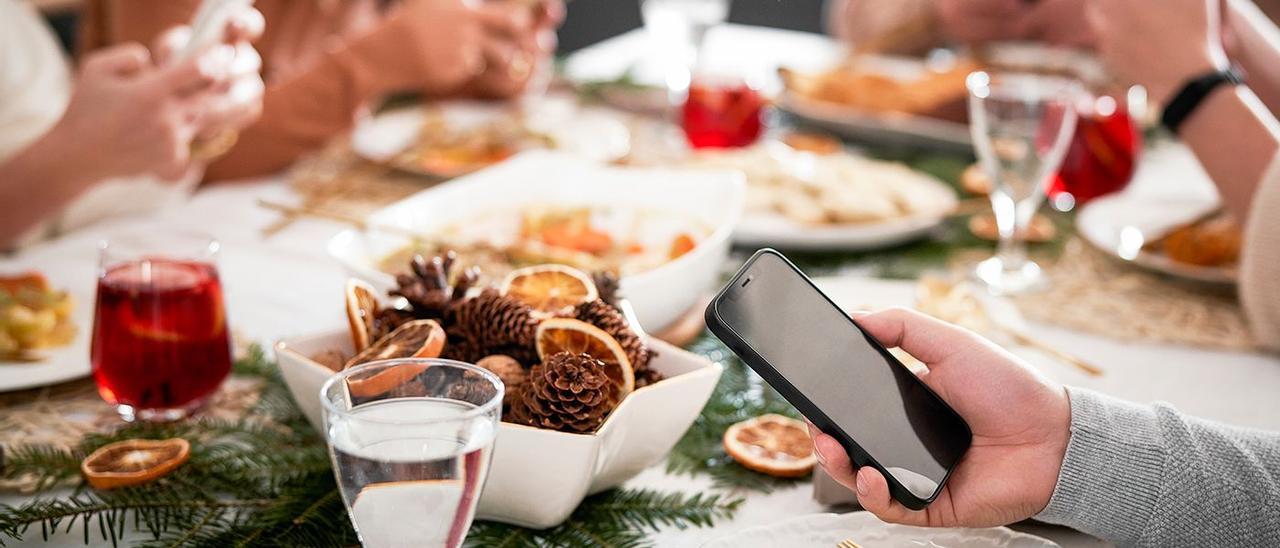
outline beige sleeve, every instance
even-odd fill
[[[1245,240],[1240,275],[1240,297],[1256,340],[1265,348],[1280,351],[1280,153],[1272,161],[1255,192],[1250,213],[1245,229]]]

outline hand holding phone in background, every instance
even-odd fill
[[[912,511],[891,498],[885,478],[871,466],[855,469],[844,449],[835,439],[810,427],[820,464],[837,481],[857,493],[860,504],[885,522],[950,527],[985,527],[1003,525],[1035,516],[1048,505],[1054,490],[1070,436],[1070,404],[1064,387],[1041,375],[1009,353],[972,332],[910,310],[892,309],[872,314],[854,315],[855,322],[887,347],[899,347],[925,363],[930,369],[919,377],[967,422],[973,433],[972,444],[935,501],[923,511]]]

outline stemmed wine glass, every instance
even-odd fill
[[[1076,126],[1077,116],[1075,105],[1081,89],[1076,81],[1059,77],[1021,73],[994,74],[985,72],[974,72],[968,76],[970,121],[972,136],[981,165],[994,184],[990,195],[999,233],[997,254],[978,265],[975,275],[994,294],[1016,294],[1037,288],[1042,283],[1041,268],[1027,257],[1023,234],[1044,199],[1048,185],[1060,166]]]

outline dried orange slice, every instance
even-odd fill
[[[378,360],[415,357],[422,358],[432,358],[439,357],[443,351],[446,340],[446,333],[436,320],[416,320],[404,324],[355,355],[345,363],[344,369],[356,365]]]
[[[345,290],[346,311],[354,349],[357,353],[362,352],[373,342],[371,339],[374,328],[373,322],[375,314],[379,305],[376,289],[366,282],[353,278],[348,280]]]
[[[101,490],[137,485],[161,478],[187,461],[190,453],[190,443],[184,439],[173,438],[164,440],[153,440],[133,439],[109,444],[99,448],[82,461],[81,468],[82,473],[92,487]]]
[[[615,401],[620,401],[634,389],[634,372],[625,352],[616,339],[598,327],[579,320],[568,318],[554,318],[541,321],[536,333],[536,347],[539,357],[544,360],[560,352],[568,352],[574,354],[584,353],[605,363],[606,372],[613,381],[617,390]]]
[[[593,301],[598,298],[598,291],[590,277],[583,272],[568,266],[556,264],[547,264],[519,269],[508,274],[501,287],[502,293],[527,304],[534,309],[534,315],[539,318],[548,318],[572,314],[574,307],[580,304]]]
[[[726,452],[742,466],[754,471],[772,476],[788,478],[803,477],[811,472],[816,462],[811,439],[806,426],[802,421],[775,414],[768,414],[734,424],[724,433],[723,444]]]
[[[349,360],[345,367],[350,367],[360,364],[378,360],[401,358],[436,358],[442,354],[446,341],[446,332],[435,320],[415,320],[401,326]],[[404,364],[382,369],[370,375],[353,377],[347,380],[348,388],[353,396],[370,397],[385,393],[411,380],[426,369],[427,365],[419,364]]]

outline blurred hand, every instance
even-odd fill
[[[517,28],[511,48],[490,59],[483,72],[472,83],[469,90],[474,95],[497,98],[509,98],[523,92],[540,69],[550,62],[557,45],[555,30],[563,20],[565,13],[564,0],[537,0],[531,3],[521,0],[492,0],[481,9],[508,14],[518,20],[522,18],[519,12],[530,14],[527,25]]]
[[[1020,40],[1028,38],[1025,19],[1031,11],[1031,6],[1023,0],[936,0],[935,7],[937,19],[944,33],[951,39],[964,43],[982,43],[1001,40]]]
[[[230,16],[219,45],[208,48],[222,50],[212,54],[230,58],[223,79],[192,97],[192,107],[200,122],[199,139],[205,139],[243,128],[256,120],[261,113],[263,95],[265,86],[260,74],[262,62],[261,57],[251,43],[261,36],[265,27],[263,16],[256,9],[245,6]],[[187,26],[179,26],[163,33],[152,48],[158,65],[167,65],[175,53],[182,50],[190,40],[191,32]]]
[[[142,174],[153,174],[166,179],[176,179],[186,172],[190,164],[190,142],[200,130],[206,91],[226,83],[233,58],[231,49],[216,48],[183,61],[159,67],[153,65],[148,50],[138,44],[125,44],[90,53],[82,64],[77,83],[65,113],[51,133],[52,137],[64,143],[74,151],[76,161],[92,171],[95,179]]]
[[[974,333],[907,309],[893,309],[873,314],[855,316],[855,321],[887,347],[900,347],[929,366],[921,379],[966,420],[973,432],[973,443],[937,498],[926,510],[912,511],[891,499],[885,478],[871,466],[855,470],[842,446],[832,437],[810,429],[821,466],[837,481],[856,492],[860,505],[884,521],[921,526],[948,527],[987,527],[1011,523],[1037,515],[1049,504],[1069,441],[1070,405],[1064,388],[1038,374],[1012,355]]]
[[[1021,23],[1028,38],[1060,46],[1092,48],[1095,43],[1093,32],[1086,15],[1086,0],[1036,0],[1029,8]],[[1019,0],[1026,4],[1026,0]]]
[[[1222,40],[1222,0],[1162,0],[1158,3],[1147,0],[1088,0],[1088,20],[1096,37],[1098,50],[1113,75],[1133,83],[1142,84],[1159,104],[1166,104],[1188,80],[1202,73],[1226,67],[1227,59]]]

